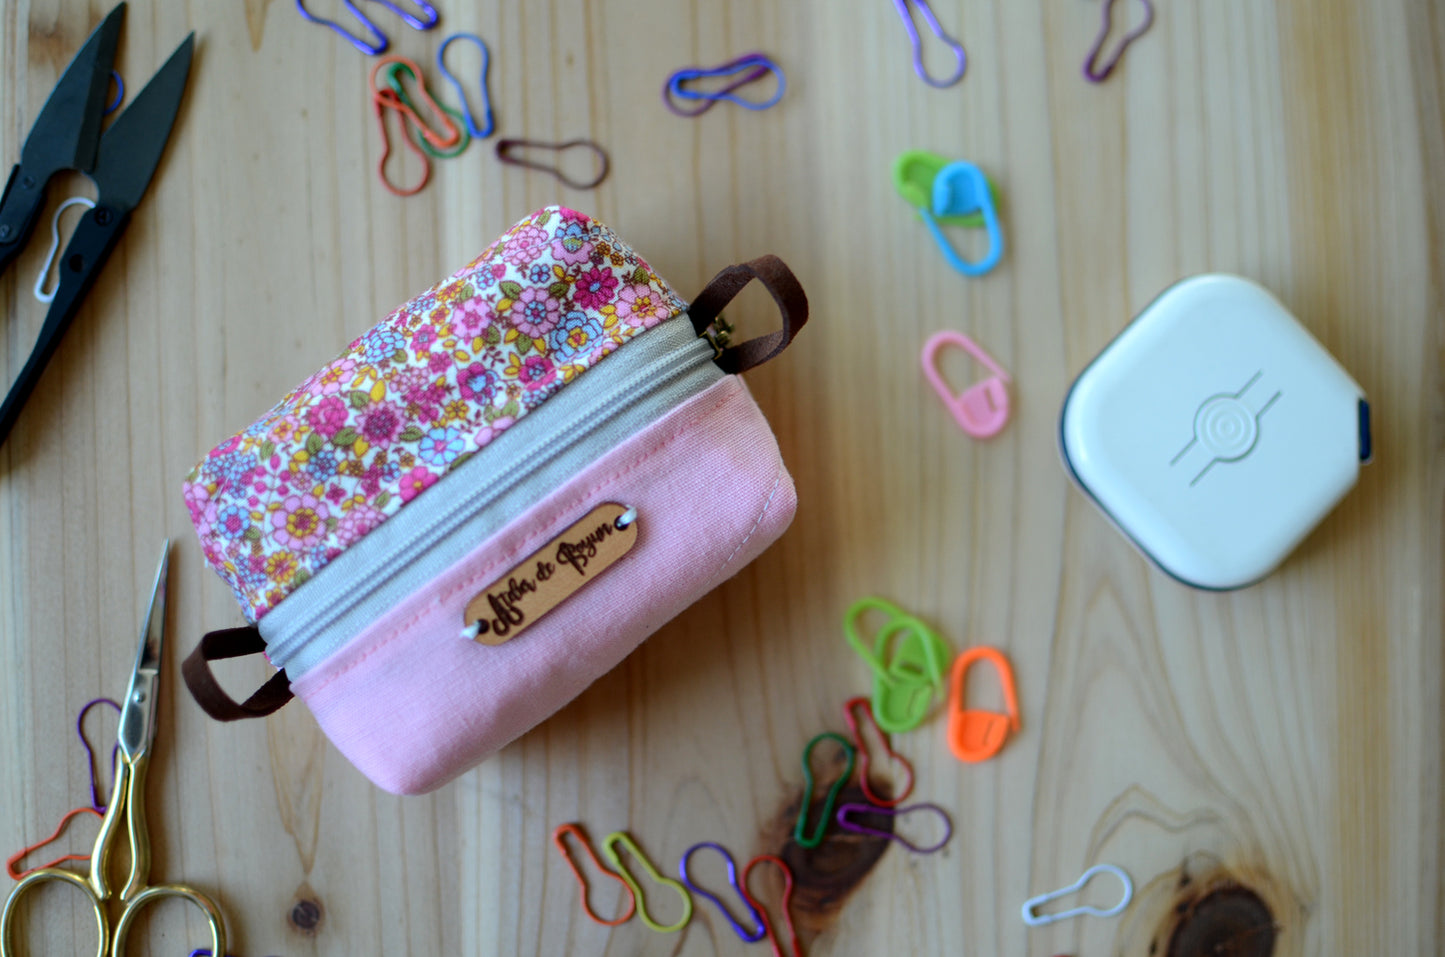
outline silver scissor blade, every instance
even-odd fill
[[[28,170],[40,175],[62,169],[72,168],[88,172],[95,164],[103,114],[122,21],[126,5],[122,1],[103,19],[68,65],[37,117],[21,151],[21,163]]]
[[[158,684],[162,661],[170,541],[164,542],[150,606],[143,621],[136,662],[122,707],[119,735],[119,745],[128,757],[134,758],[145,752],[154,737]]]

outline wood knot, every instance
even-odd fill
[[[1168,937],[1167,957],[1268,957],[1272,955],[1279,928],[1268,905],[1253,889],[1234,882],[1224,882],[1215,885],[1197,897],[1179,902],[1175,909],[1177,922]]]
[[[804,935],[821,933],[871,871],[890,843],[885,838],[842,831],[831,821],[821,844],[811,849],[801,847],[792,836],[802,798],[797,792],[777,814],[763,836],[762,846],[784,860],[793,873],[795,882],[792,900],[794,918]],[[808,829],[812,828],[822,814],[827,785],[819,783],[808,811]],[[840,790],[835,807],[844,803],[866,803],[866,798],[855,782]],[[892,831],[892,817],[880,816],[869,820],[869,826]],[[872,789],[886,799],[889,793],[886,783],[872,782]]]
[[[316,936],[324,917],[324,909],[308,887],[302,892],[298,892],[298,897],[293,903],[287,917],[288,923],[293,930],[305,936]]]

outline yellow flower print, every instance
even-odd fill
[[[273,581],[283,583],[290,580],[297,568],[297,559],[293,552],[287,551],[279,551],[272,554],[266,561],[264,567],[265,574]]]

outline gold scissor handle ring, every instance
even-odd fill
[[[165,898],[181,898],[189,901],[204,912],[210,927],[212,942],[212,955],[222,955],[226,954],[226,938],[222,914],[214,901],[195,889],[182,885],[158,885],[144,888],[125,903],[115,928],[111,951],[114,957],[125,954],[125,945],[131,923],[139,911],[150,903]],[[10,957],[1,953],[0,957]]]
[[[108,929],[107,918],[101,902],[85,877],[71,871],[59,868],[42,868],[31,873],[19,881],[10,892],[0,913],[0,957],[16,957],[18,952],[12,939],[17,902],[34,888],[42,884],[55,882],[68,883],[78,888],[90,903],[97,921],[98,939],[97,957],[106,957]]]

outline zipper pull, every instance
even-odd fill
[[[702,290],[686,310],[698,335],[707,337],[717,353],[713,361],[727,374],[738,374],[769,360],[784,350],[807,320],[808,309],[806,296],[792,271],[776,256],[766,255],[749,262],[728,267],[717,274]],[[783,329],[734,345],[728,345],[731,329],[722,319],[722,311],[753,278],[761,281],[771,294],[781,313]]]
[[[730,344],[734,329],[721,313],[699,334],[712,345],[714,352],[713,360],[720,357]]]

